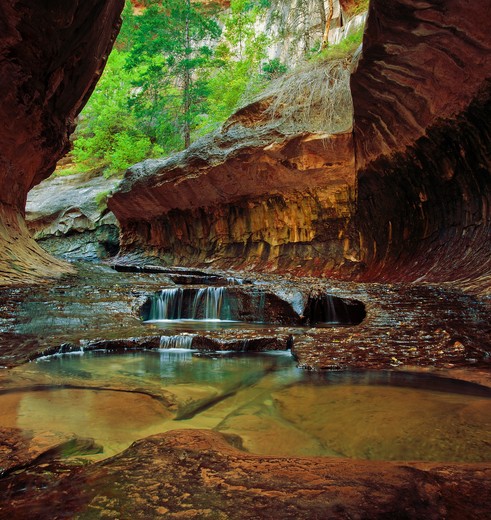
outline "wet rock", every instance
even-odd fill
[[[102,448],[95,443],[93,439],[81,439],[76,436],[45,431],[27,432],[23,430],[12,428],[0,428],[0,479],[12,473],[33,465],[43,464],[50,460],[64,458],[79,455],[86,455],[100,452]]]
[[[245,283],[253,283],[250,281],[246,281],[240,278],[227,277],[211,272],[200,270],[180,267],[176,266],[168,267],[146,264],[144,258],[141,264],[136,265],[133,263],[121,263],[122,257],[118,257],[117,261],[112,262],[111,265],[116,271],[121,272],[163,273],[175,283],[179,285],[205,285],[209,286],[218,285],[241,285]]]
[[[53,518],[61,514],[74,514],[79,518],[98,516],[145,518],[166,515],[216,519],[217,513],[229,519],[270,518],[312,519],[313,515],[325,518],[389,517],[438,519],[444,517],[452,520],[485,517],[491,505],[490,471],[487,464],[394,463],[341,460],[325,458],[279,458],[245,454],[232,447],[221,435],[210,431],[178,430],[138,441],[122,454],[104,462],[74,471],[55,482],[17,494],[15,503],[5,503],[4,513],[19,517],[34,508]],[[0,498],[4,497],[5,487],[0,489]]]
[[[287,345],[302,366],[316,369],[433,367],[438,369],[468,367],[478,370],[488,366],[491,359],[490,307],[479,299],[448,287],[444,289],[426,285],[353,283],[319,279],[295,279],[273,275],[259,275],[256,286],[230,286],[231,290],[248,291],[258,290],[274,295],[271,309],[289,309],[288,314],[276,314],[279,320],[276,325],[257,325],[249,330],[215,330],[206,333],[186,328],[175,331],[162,329],[156,324],[144,324],[140,318],[141,310],[151,294],[164,287],[176,287],[163,273],[119,273],[107,267],[78,265],[82,275],[55,287],[45,287],[34,292],[26,288],[0,290],[2,339],[0,343],[0,366],[13,366],[38,356],[57,353],[64,342],[74,345],[76,350],[89,343],[102,348],[144,348],[148,345],[157,346],[160,336],[185,333],[206,336],[205,344],[221,350],[226,343],[238,349],[246,339],[271,338],[271,345]],[[366,317],[359,325],[335,327],[300,327],[290,302],[294,300],[306,302],[314,289],[319,295],[322,291],[348,301],[355,300],[365,304]],[[257,309],[251,305],[249,315],[254,321]],[[280,299],[279,294],[284,294],[288,302]]]
[[[218,335],[214,337],[211,335],[198,335],[194,337],[192,347],[199,350],[212,351],[226,351],[249,352],[257,352],[279,350],[288,350],[288,338],[290,337],[280,333],[279,336],[265,337],[253,332],[248,334],[247,331],[241,331],[237,333],[230,333],[227,335]],[[231,338],[226,336],[237,336]]]
[[[441,3],[421,3],[416,1],[396,0],[389,3],[382,0],[370,1],[370,7],[363,45],[363,55],[351,80],[354,108],[354,135],[358,175],[358,207],[356,226],[361,235],[360,258],[366,266],[361,278],[365,280],[394,281],[426,280],[430,281],[459,280],[463,287],[474,291],[489,292],[491,286],[489,249],[491,220],[488,209],[491,199],[490,126],[491,65],[487,57],[491,49],[491,21],[476,22],[483,19],[480,5],[469,6],[458,0]]]
[[[84,350],[96,350],[119,351],[141,349],[155,349],[160,347],[160,336],[145,336],[143,337],[132,337],[119,339],[83,340],[79,343]]]

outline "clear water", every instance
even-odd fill
[[[8,391],[0,392],[0,426],[21,428],[28,435],[55,432],[93,438],[104,447],[103,454],[89,456],[103,458],[121,451],[135,440],[153,434],[179,428],[207,428],[239,436],[244,449],[254,453],[271,455],[310,456],[316,455],[391,460],[491,461],[491,393],[489,389],[467,383],[419,374],[384,372],[343,372],[319,374],[300,370],[286,353],[257,354],[245,353],[198,358],[192,351],[162,350],[115,355],[102,353],[54,357],[19,367],[9,372]]]
[[[260,323],[254,323],[229,320],[218,320],[180,319],[163,319],[159,320],[149,320],[145,321],[145,325],[152,326],[156,329],[179,332],[197,332],[232,329],[237,330],[264,330],[272,327],[271,325]]]

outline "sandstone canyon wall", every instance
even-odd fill
[[[87,100],[102,71],[120,25],[119,15],[123,7],[123,0],[80,0],[76,1],[46,0],[35,2],[15,0],[0,0],[0,120],[2,124],[0,128],[0,284],[24,283],[68,271],[69,267],[46,254],[30,237],[24,222],[24,211],[28,190],[52,173],[58,160],[69,149],[69,136],[74,128],[74,119]]]
[[[243,110],[230,119],[237,135],[230,134],[230,125],[202,146],[202,150],[235,150],[231,153],[196,153],[197,147],[167,162],[145,163],[130,170],[120,189],[109,202],[122,223],[123,250],[144,249],[169,261],[185,264],[210,263],[214,265],[289,270],[305,274],[325,274],[365,280],[460,280],[465,287],[489,288],[490,246],[490,124],[489,101],[491,70],[491,22],[483,4],[460,1],[372,0],[370,8],[361,58],[351,80],[354,109],[354,130],[322,138],[265,134],[260,142],[237,146],[249,128],[260,134],[259,115]]]
[[[452,0],[424,2],[405,0],[372,0],[364,40],[363,56],[351,83],[355,114],[354,135],[358,176],[358,208],[356,223],[360,236],[360,258],[364,264],[363,280],[422,280],[433,281],[460,280],[464,286],[491,288],[491,214],[491,116],[490,104],[491,82],[491,22],[485,4]]]
[[[267,132],[263,136],[253,123],[233,119],[228,130],[198,142],[182,153],[165,160],[149,160],[131,168],[118,190],[109,201],[109,206],[120,222],[123,253],[138,250],[153,254],[171,263],[182,265],[209,264],[222,267],[293,270],[316,272],[337,268],[344,257],[355,183],[354,156],[351,132],[333,135],[307,133],[288,137],[276,132]]]
[[[220,131],[202,138],[185,151],[163,160],[147,160],[129,169],[123,181],[107,204],[121,222],[123,254],[140,249],[173,264],[190,265],[213,263],[214,266],[319,273],[343,269],[354,254],[348,247],[353,242],[348,235],[355,189],[354,149],[351,129],[352,115],[348,63],[327,65],[320,73],[316,66],[275,83],[255,101],[239,110],[225,123]],[[333,133],[316,131],[327,124]],[[324,96],[324,90],[329,90],[333,96]],[[313,82],[320,87],[312,92]]]
[[[291,133],[264,120],[260,103],[236,113],[219,132],[171,159],[145,162],[132,168],[109,204],[121,221],[123,253],[141,249],[173,263],[242,267],[331,275],[364,280],[400,280],[459,281],[465,288],[491,288],[490,230],[490,129],[491,23],[484,4],[459,1],[372,0],[365,34],[363,54],[351,79],[354,109],[354,129],[343,128],[334,135],[320,128]],[[53,171],[55,163],[66,151],[75,116],[86,101],[102,69],[118,28],[122,0],[62,3],[58,1],[31,3],[13,0],[2,0],[0,56],[1,117],[0,196],[0,283],[14,283],[38,279],[69,269],[45,254],[28,236],[23,215],[27,191]]]

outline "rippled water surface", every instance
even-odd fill
[[[491,428],[491,391],[476,385],[419,374],[388,372],[342,372],[318,374],[298,369],[288,353],[255,354],[245,353],[214,356],[199,356],[190,351],[167,350],[120,354],[92,353],[51,357],[11,370],[0,394],[0,426],[20,428],[32,437],[32,432],[59,432],[94,438],[104,448],[102,453],[90,457],[103,458],[121,451],[138,438],[178,428],[207,428],[238,436],[243,449],[259,454],[278,455],[320,455],[372,459],[397,460],[491,461],[489,434]]]

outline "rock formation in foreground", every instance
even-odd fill
[[[354,132],[346,128],[334,135],[261,132],[268,126],[257,103],[238,112],[219,133],[166,161],[147,161],[132,168],[109,203],[122,225],[122,244],[125,251],[144,250],[176,264],[205,264],[332,275],[365,280],[436,281],[459,280],[463,286],[476,290],[489,288],[491,198],[489,118],[491,23],[482,4],[467,5],[460,0],[438,1],[422,4],[413,0],[372,0],[364,40],[363,55],[350,81],[354,106]]]
[[[1,0],[2,15],[0,37],[0,90],[2,94],[0,101],[0,201],[0,284],[24,283],[68,271],[69,267],[46,254],[30,237],[24,221],[24,211],[28,190],[52,173],[58,160],[69,149],[69,136],[74,128],[74,119],[85,103],[102,71],[120,25],[119,15],[123,7],[123,0],[92,0],[65,2],[41,2],[21,3],[15,0]]]
[[[33,471],[29,475],[32,491],[28,494],[17,493],[15,501],[4,504],[4,518],[30,518],[33,511],[42,511],[45,518],[91,518],[104,517],[145,519],[149,518],[260,519],[310,520],[314,518],[347,519],[360,518],[441,519],[485,518],[491,504],[490,468],[486,463],[468,464],[419,462],[405,463],[328,458],[259,456],[242,451],[233,446],[240,441],[233,434],[225,438],[217,432],[187,429],[172,431],[138,440],[124,452],[105,461],[76,468],[64,468],[61,463],[51,465],[51,476],[57,471],[64,476],[57,481]],[[18,461],[27,458],[21,450],[28,442],[18,439],[12,450]],[[12,487],[24,489],[26,480],[14,475]],[[88,441],[75,440],[75,446],[90,447]],[[0,492],[1,498],[11,490],[5,486]],[[55,447],[60,452],[64,445]]]

